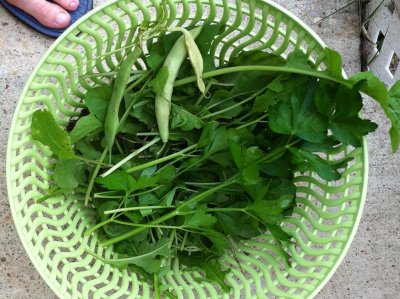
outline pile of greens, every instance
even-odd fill
[[[326,71],[318,71],[302,51],[293,52],[285,59],[263,51],[243,51],[224,65],[216,66],[210,54],[211,40],[223,29],[220,25],[206,24],[188,31],[181,28],[167,29],[155,39],[147,39],[149,54],[143,54],[140,37],[126,55],[110,85],[94,87],[87,91],[81,116],[71,120],[67,128],[60,128],[49,111],[41,110],[34,112],[32,122],[32,139],[49,147],[58,161],[54,170],[54,184],[40,202],[60,194],[81,193],[87,204],[96,211],[97,221],[85,234],[97,232],[104,247],[112,245],[117,257],[105,261],[120,267],[128,267],[150,280],[158,281],[168,268],[167,258],[178,257],[183,265],[203,271],[205,277],[217,283],[225,290],[230,289],[224,280],[226,273],[218,261],[237,242],[270,232],[290,262],[284,246],[292,237],[280,227],[281,222],[292,214],[296,201],[295,173],[314,172],[327,181],[338,180],[350,159],[330,160],[323,158],[342,146],[360,147],[363,136],[375,130],[377,125],[359,115],[363,105],[361,91],[378,101],[393,125],[390,132],[394,152],[399,144],[400,83],[387,92],[386,86],[370,73],[359,73],[349,79],[343,79],[340,55],[329,48],[325,50]],[[145,70],[131,68],[139,58],[147,65]]]

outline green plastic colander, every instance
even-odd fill
[[[84,79],[80,76],[94,72],[112,72],[123,57],[125,47],[132,43],[141,21],[154,21],[161,13],[160,0],[147,0],[119,1],[113,0],[95,9],[71,27],[53,44],[34,71],[23,91],[12,122],[7,155],[7,180],[10,203],[14,220],[21,240],[34,265],[53,291],[61,298],[152,298],[152,287],[141,280],[137,274],[108,265],[84,252],[88,247],[102,257],[112,258],[112,248],[101,248],[95,234],[85,238],[83,234],[95,217],[91,209],[85,208],[81,199],[76,197],[50,199],[44,204],[35,204],[34,199],[45,193],[51,183],[54,161],[49,150],[32,143],[30,135],[31,116],[36,109],[44,107],[50,110],[61,125],[65,125],[71,117],[78,115],[85,92],[91,85],[107,83],[100,78]],[[241,264],[241,270],[231,255],[223,258],[226,266],[232,269],[228,276],[228,282],[233,288],[229,294],[224,294],[216,285],[199,280],[202,274],[180,269],[178,261],[171,261],[172,267],[162,283],[169,286],[169,291],[178,298],[311,298],[317,294],[332,275],[342,260],[353,238],[359,222],[366,194],[367,176],[367,155],[365,141],[363,147],[357,149],[341,147],[325,159],[342,159],[350,156],[354,158],[339,182],[327,183],[311,173],[297,176],[298,194],[294,216],[282,224],[293,234],[296,241],[288,247],[294,260],[292,267],[285,266],[284,260],[269,234],[239,245],[237,257]],[[227,24],[227,30],[213,40],[212,53],[220,63],[246,49],[259,49],[285,56],[295,49],[302,49],[318,67],[324,64],[324,44],[311,30],[296,17],[271,1],[251,0],[168,0],[170,15],[168,21],[170,26],[190,26],[204,21]]]

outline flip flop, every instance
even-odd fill
[[[21,21],[25,23],[25,24],[41,33],[51,37],[57,37],[63,33],[67,28],[88,12],[93,9],[93,0],[80,0],[80,3],[78,9],[72,12],[69,12],[71,19],[70,23],[67,27],[60,29],[55,29],[47,27],[38,22],[36,19],[22,10],[10,4],[5,0],[0,0],[0,3],[12,14]]]

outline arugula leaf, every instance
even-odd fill
[[[74,128],[70,133],[71,143],[73,144],[77,141],[85,137],[94,131],[96,131],[101,128],[103,124],[93,115],[95,114],[90,114],[88,115],[83,117],[78,120]]]
[[[150,127],[154,124],[155,120],[154,103],[154,99],[148,98],[146,98],[141,101],[140,101],[136,104],[134,104],[132,109],[130,113],[130,115],[136,118],[136,119]]]
[[[76,188],[80,185],[84,185],[85,180],[86,176],[85,173],[86,167],[81,161],[68,159],[59,158],[56,165],[54,172],[54,179],[57,185],[62,189],[72,189]]]
[[[56,122],[53,116],[49,111],[45,110],[36,110],[32,116],[31,133],[32,139],[41,143],[44,145],[49,147],[53,154],[60,158],[71,159],[79,159],[75,155],[72,148],[71,143],[70,137],[67,132],[61,129]]]
[[[87,91],[85,95],[85,103],[91,114],[95,115],[98,120],[104,123],[109,103],[113,90],[113,86],[102,86],[98,87],[95,87]]]
[[[133,264],[144,269],[147,272],[151,274],[156,273],[160,270],[161,266],[161,261],[160,257],[169,257],[170,254],[169,241],[167,238],[163,238],[156,243],[149,243],[143,242],[138,247],[136,256],[126,257],[122,255],[117,259],[108,259],[100,258],[106,263],[124,267],[125,265]]]
[[[85,157],[92,160],[99,160],[101,156],[101,152],[98,151],[93,145],[86,141],[82,140],[78,140],[74,145],[75,145],[75,149],[79,152]]]

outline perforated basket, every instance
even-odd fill
[[[84,252],[88,248],[100,255],[108,258],[112,256],[112,248],[105,249],[99,246],[96,234],[84,238],[83,233],[94,218],[91,209],[83,206],[82,200],[74,197],[49,199],[45,204],[35,204],[34,200],[49,188],[54,161],[50,156],[49,150],[32,143],[30,135],[31,114],[40,107],[45,107],[53,113],[61,125],[65,125],[70,117],[77,115],[85,92],[92,85],[106,83],[101,79],[84,80],[79,76],[92,72],[106,72],[114,70],[124,53],[123,48],[131,43],[135,36],[137,27],[143,20],[155,20],[161,13],[159,1],[117,1],[113,0],[94,10],[78,22],[53,44],[33,73],[22,94],[13,119],[7,153],[7,180],[10,203],[15,223],[22,242],[35,267],[57,295],[62,298],[153,298],[152,288],[134,273],[105,264]],[[343,174],[343,179],[333,184],[323,181],[311,173],[297,176],[297,206],[292,217],[282,224],[294,235],[295,241],[289,248],[294,261],[292,267],[286,266],[269,233],[239,245],[237,256],[241,264],[240,270],[232,256],[227,255],[223,261],[231,270],[227,283],[233,287],[229,294],[225,294],[215,285],[197,280],[201,273],[182,270],[176,261],[162,283],[168,285],[170,292],[181,298],[310,298],[317,294],[339,265],[351,242],[360,218],[365,197],[367,176],[367,157],[365,145],[358,149],[340,147],[325,159],[342,159],[351,155],[354,159]],[[212,53],[219,63],[245,49],[261,49],[285,56],[294,49],[302,49],[318,66],[324,63],[323,42],[300,20],[271,1],[243,1],[229,2],[225,0],[169,0],[169,24],[176,26],[192,25],[206,21],[227,24],[227,30],[213,40]]]

